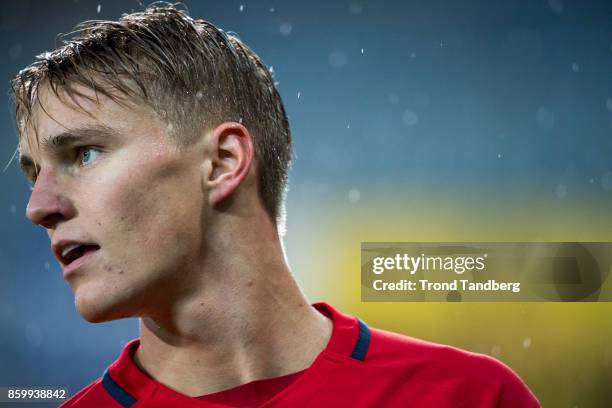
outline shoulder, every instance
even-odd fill
[[[370,364],[384,367],[388,370],[415,382],[433,384],[440,389],[460,390],[467,405],[472,400],[480,400],[488,398],[495,402],[495,406],[504,407],[520,406],[525,407],[539,407],[537,399],[516,373],[502,362],[486,355],[470,352],[446,345],[438,344],[383,330],[371,328],[371,338],[366,360]]]
[[[60,408],[89,408],[104,407],[111,408],[117,406],[115,400],[109,397],[108,393],[106,393],[102,385],[101,379],[97,379],[88,385],[75,394],[68,400],[61,405]]]

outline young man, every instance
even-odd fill
[[[90,323],[136,316],[140,318],[140,338],[129,343],[116,361],[97,379],[66,402],[65,407],[436,407],[536,407],[540,404],[513,371],[491,358],[375,329],[323,302],[310,306],[287,267],[279,234],[286,180],[293,148],[286,114],[269,72],[259,58],[237,38],[170,6],[158,5],[120,18],[119,22],[85,22],[61,48],[42,55],[13,80],[22,167],[33,185],[26,217],[46,229],[64,277],[74,292],[76,309]]]

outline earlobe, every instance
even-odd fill
[[[253,160],[254,152],[252,138],[249,132],[243,125],[233,122],[226,122],[214,129],[211,136],[210,145],[210,159],[206,163],[206,180],[210,204],[213,206],[217,205],[234,193],[247,177]]]

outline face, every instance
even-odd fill
[[[197,143],[188,149],[178,148],[168,135],[166,126],[147,109],[121,106],[100,95],[99,103],[82,100],[78,101],[90,114],[78,110],[57,99],[51,92],[42,92],[41,99],[47,113],[35,112],[38,140],[32,131],[25,130],[20,145],[22,162],[35,161],[38,171],[27,208],[27,217],[33,222],[46,228],[55,254],[62,266],[64,277],[74,292],[76,308],[85,319],[94,322],[133,316],[150,315],[152,309],[166,306],[175,293],[185,292],[192,283],[190,276],[201,255],[202,243],[202,220],[206,204],[202,181],[202,151]],[[30,167],[30,176],[37,172]]]

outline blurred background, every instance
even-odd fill
[[[238,34],[272,69],[291,121],[297,156],[290,177],[286,247],[290,264],[311,301],[324,300],[374,326],[491,355],[510,365],[526,382],[546,407],[612,407],[612,303],[361,303],[360,298],[360,242],[365,241],[440,241],[444,242],[517,241],[612,241],[612,2],[555,0],[503,1],[236,1],[185,1],[190,14]],[[0,239],[0,386],[67,386],[74,392],[101,375],[127,341],[138,336],[136,319],[94,325],[85,322],[75,313],[72,294],[50,252],[47,235],[24,218],[29,189],[15,160],[0,175],[0,207],[2,235]],[[117,19],[122,13],[143,9],[140,1],[16,1],[3,4],[0,20],[1,92],[8,96],[9,79],[41,53],[55,47],[57,34],[87,19]],[[0,161],[4,170],[18,143],[7,97],[0,115]]]

